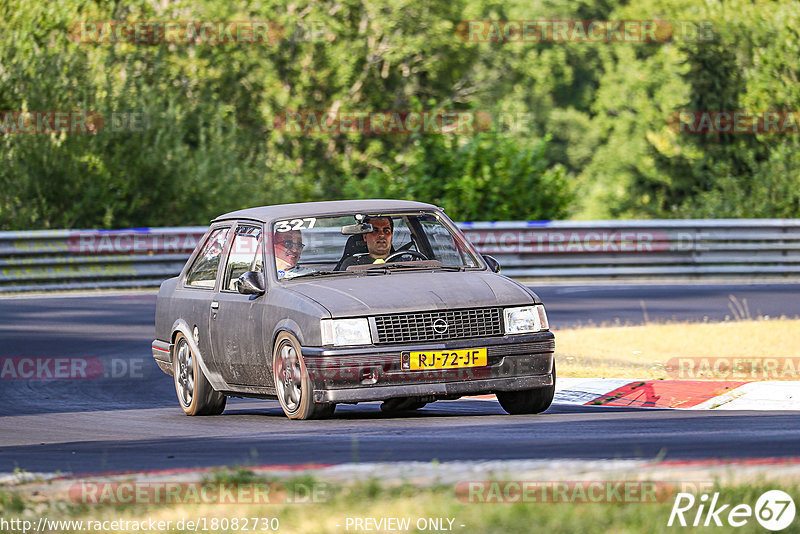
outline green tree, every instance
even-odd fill
[[[466,142],[453,135],[423,135],[416,138],[414,151],[409,156],[410,165],[395,176],[387,176],[376,170],[362,180],[350,182],[349,192],[354,196],[401,198],[424,201],[447,207],[450,216],[462,221],[501,220],[534,220],[564,218],[573,197],[561,165],[550,166],[545,156],[547,140],[538,141],[533,148],[521,150],[513,138],[493,132],[477,134]]]

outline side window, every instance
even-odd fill
[[[235,282],[242,274],[248,271],[262,272],[263,268],[262,239],[262,232],[260,228],[253,226],[238,226],[231,247],[224,280],[222,286],[224,290],[236,291]]]
[[[432,248],[434,254],[434,258],[448,265],[466,265],[472,267],[476,266],[467,253],[459,246],[454,238],[446,228],[440,223],[436,221],[421,221],[422,227]]]
[[[189,271],[186,278],[186,285],[193,287],[208,288],[213,289],[215,282],[228,228],[221,228],[213,231],[209,236],[203,246],[193,265]]]

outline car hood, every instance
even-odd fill
[[[425,272],[394,272],[390,274],[317,279],[287,283],[286,288],[314,300],[326,308],[334,318],[341,317],[410,312],[425,310],[524,305],[540,301],[531,290],[506,277],[490,272],[472,272],[429,271]]]

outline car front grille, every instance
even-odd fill
[[[376,316],[375,321],[379,343],[398,343],[460,339],[494,336],[503,335],[502,316],[502,308],[480,308],[474,309],[425,312]]]

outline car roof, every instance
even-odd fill
[[[233,219],[250,219],[264,222],[281,217],[305,217],[340,212],[347,212],[371,214],[408,210],[412,211],[438,209],[433,205],[419,202],[402,200],[369,199],[367,200],[353,200],[331,201],[300,203],[273,205],[249,208],[227,213],[216,218],[211,222]]]

